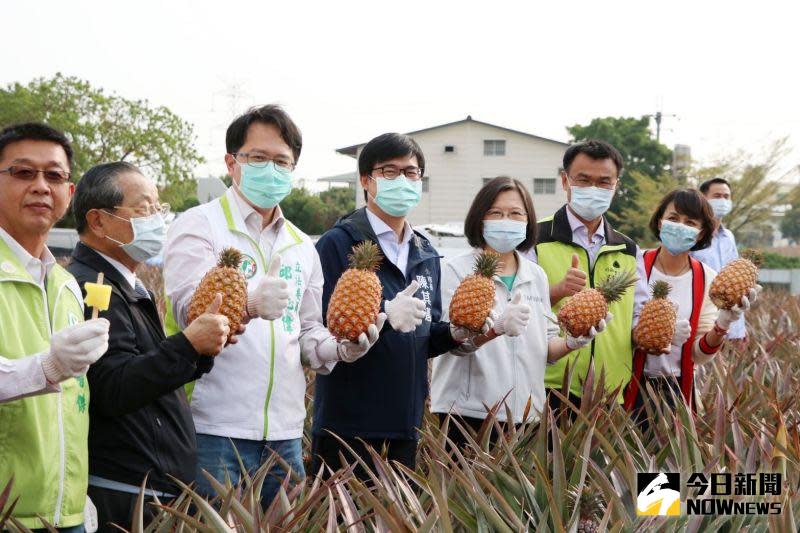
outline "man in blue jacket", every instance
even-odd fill
[[[318,472],[324,462],[334,471],[341,467],[340,452],[353,464],[355,458],[333,434],[337,435],[368,464],[373,464],[365,444],[380,452],[385,449],[389,461],[397,461],[411,468],[415,468],[418,433],[428,392],[428,359],[449,351],[477,334],[441,321],[440,256],[425,237],[413,229],[406,219],[407,214],[419,202],[425,162],[423,153],[415,141],[406,135],[387,133],[375,138],[365,145],[359,156],[358,167],[367,205],[340,219],[334,228],[325,233],[316,244],[324,268],[323,317],[327,314],[328,303],[337,281],[348,267],[347,257],[354,245],[369,239],[380,246],[383,258],[377,273],[383,288],[381,309],[387,314],[387,322],[377,342],[363,358],[346,365],[337,364],[328,375],[317,374],[315,387],[312,449],[314,473]],[[493,326],[493,315],[487,319],[482,332],[486,332]]]

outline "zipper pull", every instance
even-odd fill
[[[156,418],[156,422],[159,427],[163,426],[162,425],[159,418],[157,416]]]

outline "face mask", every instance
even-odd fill
[[[376,178],[377,189],[377,193],[374,199],[376,203],[383,211],[392,216],[404,216],[415,206],[419,203],[421,197],[422,187],[422,180],[410,181],[404,176],[399,176],[393,180],[388,180],[384,178]]]
[[[494,250],[500,253],[506,253],[512,251],[521,243],[525,240],[527,229],[527,223],[525,222],[503,219],[505,220],[483,220],[483,237],[487,244]]]
[[[672,255],[677,255],[689,251],[696,243],[700,230],[686,225],[666,220],[661,223],[663,224],[660,230],[660,238],[661,242]]]
[[[119,241],[108,236],[105,237],[116,243],[136,262],[143,262],[154,257],[158,256],[162,249],[166,238],[166,225],[162,216],[158,213],[145,217],[136,217],[129,220],[107,212],[110,215],[116,218],[130,222],[132,227],[134,236],[132,241],[126,244]]]
[[[265,209],[273,208],[281,202],[292,190],[292,172],[287,170],[281,170],[271,161],[264,167],[256,167],[246,164],[240,164],[241,174],[239,189],[245,197],[257,207]]]
[[[573,211],[583,219],[589,221],[594,220],[601,216],[609,209],[614,193],[614,189],[606,189],[593,186],[589,187],[582,187],[570,186],[571,192],[571,200],[569,204]]]
[[[732,209],[732,203],[730,199],[718,198],[708,200],[712,208],[714,214],[717,219],[720,219],[730,213]]]

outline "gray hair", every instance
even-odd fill
[[[84,174],[78,183],[72,201],[72,211],[76,221],[76,229],[79,234],[83,234],[87,228],[86,215],[91,209],[112,209],[124,202],[124,194],[118,183],[119,175],[126,172],[140,172],[136,166],[127,162],[119,161],[110,163],[100,164],[93,167]]]

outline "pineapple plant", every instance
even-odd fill
[[[588,334],[591,328],[597,326],[601,320],[605,318],[608,313],[608,304],[618,300],[628,288],[634,285],[638,279],[635,272],[631,270],[617,273],[598,283],[596,288],[584,289],[569,298],[559,310],[557,316],[559,325],[574,337],[584,336]]]
[[[228,317],[230,329],[229,340],[238,330],[241,324],[247,301],[247,282],[239,267],[242,260],[242,253],[233,247],[222,249],[217,265],[206,273],[192,297],[189,307],[188,319],[190,323],[204,313],[215,298],[217,293],[221,293],[223,297],[219,313]]]
[[[633,332],[634,341],[637,346],[649,352],[657,352],[669,348],[675,332],[677,317],[677,309],[674,303],[667,299],[672,287],[666,281],[660,280],[652,283],[652,299],[645,303],[641,311],[638,323]]]
[[[377,245],[370,241],[363,241],[353,247],[352,252],[348,257],[350,267],[339,278],[330,299],[327,312],[327,325],[330,332],[338,339],[345,339],[355,342],[361,334],[366,332],[370,324],[374,324],[380,311],[382,288],[376,272],[383,258]]]
[[[710,300],[720,309],[730,309],[741,302],[742,297],[747,295],[749,291],[756,287],[758,275],[758,266],[761,258],[757,251],[750,250],[744,253],[742,257],[738,258],[724,266],[712,282],[709,291]]]
[[[475,261],[474,274],[467,277],[459,284],[452,298],[449,309],[450,322],[457,327],[463,327],[478,333],[482,328],[494,305],[495,289],[493,277],[500,267],[499,254],[485,251],[478,255]]]
[[[567,501],[574,512],[575,505],[579,506],[578,521],[575,531],[578,533],[595,533],[600,530],[600,526],[605,510],[605,505],[601,497],[596,493],[589,490],[585,490],[579,494],[577,487],[571,487],[567,492]]]

